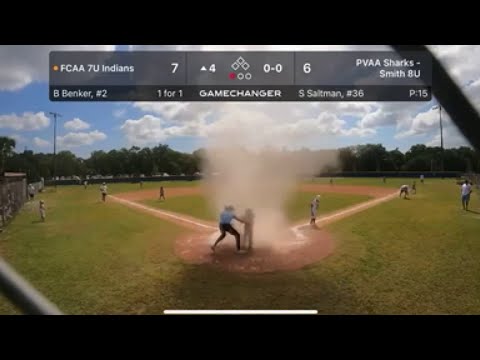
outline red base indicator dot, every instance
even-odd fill
[[[232,72],[232,73],[229,74],[229,78],[233,80],[234,79],[236,78],[236,74]]]

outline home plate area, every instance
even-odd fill
[[[233,236],[229,235],[212,251],[211,246],[219,235],[219,231],[209,235],[204,233],[190,233],[178,239],[175,244],[175,253],[186,262],[194,264],[205,264],[217,268],[234,272],[253,273],[261,273],[299,269],[325,258],[333,252],[333,241],[328,232],[322,229],[303,225],[301,228],[295,227],[286,232],[285,236],[274,240],[268,244],[255,244],[253,249],[243,254],[236,252],[235,240]]]

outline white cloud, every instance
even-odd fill
[[[7,136],[13,139],[17,142],[25,142],[28,140],[25,137],[19,134],[14,134]]]
[[[480,69],[478,65],[480,60],[480,45],[437,45],[429,47],[444,65],[452,77],[463,90],[474,106],[480,111]]]
[[[0,128],[9,128],[15,130],[24,130],[28,131],[35,130],[39,130],[43,128],[48,127],[50,123],[50,119],[42,112],[33,113],[31,112],[26,112],[20,115],[13,114],[5,115],[0,115]]]
[[[52,144],[48,141],[38,137],[34,137],[33,142],[36,146],[41,148],[48,147]]]
[[[411,118],[404,128],[404,130],[397,133],[395,137],[400,139],[412,136],[425,136],[430,139],[426,143],[427,146],[440,146],[441,143],[440,138],[440,117],[439,110],[430,108],[429,110],[422,112]],[[446,113],[442,110],[442,123],[443,129],[444,147],[469,146],[468,142],[456,127]]]
[[[471,146],[467,140],[463,136],[456,128],[451,127],[451,128],[444,129],[443,133],[444,143],[444,148],[452,148],[462,146]],[[441,137],[439,132],[430,139],[432,140],[427,141],[426,144],[428,146],[441,146]]]
[[[14,139],[16,144],[15,149],[15,150],[20,152],[24,150],[25,149],[25,145],[28,144],[28,139],[23,136],[19,134],[9,134],[11,135],[7,135],[7,137]]]
[[[434,129],[439,129],[439,115],[438,110],[429,109],[428,111],[419,113],[414,117],[405,122],[403,128],[407,128],[406,129],[397,133],[396,138],[403,138],[407,136],[418,135],[426,134],[430,132]],[[445,116],[443,120],[446,121]]]
[[[81,146],[86,145],[92,145],[93,143],[101,141],[106,139],[107,135],[97,130],[89,132],[70,132],[63,136],[58,136],[57,139],[58,145],[61,147],[69,148]]]
[[[0,91],[3,90],[13,91],[21,89],[33,82],[38,81],[48,81],[49,55],[49,51],[68,51],[77,50],[82,51],[86,50],[107,51],[111,51],[115,49],[115,45],[2,45],[0,48]]]
[[[138,102],[134,103],[134,107],[139,109],[144,112],[160,116],[162,119],[174,121],[187,121],[203,119],[210,114],[222,109],[222,103],[211,104],[205,103],[198,103],[176,102],[169,103],[153,102]]]
[[[162,126],[165,122],[161,119],[152,115],[146,115],[141,118],[136,120],[129,119],[125,121],[121,128],[125,135],[129,144],[141,145],[152,144],[162,141],[167,137]]]
[[[473,79],[478,79],[480,74],[478,66],[478,62],[480,58],[480,46],[476,45],[440,45],[435,46],[430,46],[431,51],[434,53],[447,68],[449,72],[460,85],[464,84]]]
[[[136,107],[157,113],[145,115],[139,119],[130,119],[124,122],[121,128],[129,144],[143,146],[160,142],[173,137],[191,136],[220,141],[225,141],[253,147],[270,146],[280,146],[301,147],[305,141],[312,143],[317,147],[335,146],[335,136],[367,136],[375,134],[375,130],[355,127],[350,127],[348,122],[339,118],[333,111],[321,111],[316,107],[309,104],[301,103],[294,106],[287,104],[252,103],[239,105],[234,103],[218,103],[214,104],[186,103],[179,104],[173,103],[163,106],[153,103],[139,103]],[[363,106],[348,111],[365,111]],[[333,110],[330,105],[328,109]]]
[[[90,128],[90,124],[78,118],[74,118],[73,120],[68,121],[64,123],[64,128],[71,131],[76,131],[88,129]]]
[[[123,117],[126,113],[127,110],[125,109],[117,109],[113,111],[113,116],[119,118]]]
[[[7,137],[14,139],[16,144],[15,149],[17,151],[23,151],[24,149],[25,144],[29,143],[28,142],[28,139],[23,136],[19,134],[12,134],[7,136]]]

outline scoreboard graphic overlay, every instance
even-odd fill
[[[394,52],[126,52],[51,52],[49,60],[49,96],[51,101],[267,101],[430,101],[432,97],[432,84],[431,57],[425,52],[412,52],[403,57]]]

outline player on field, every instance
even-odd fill
[[[399,197],[401,197],[403,193],[404,195],[404,199],[406,199],[409,193],[409,186],[407,185],[402,185],[400,188],[400,193]]]
[[[236,240],[236,245],[237,253],[245,253],[241,250],[240,239],[240,234],[231,224],[232,220],[236,220],[242,223],[246,222],[235,215],[233,206],[226,206],[220,215],[219,224],[219,228],[221,233],[219,237],[211,248],[214,252],[217,244],[225,238],[227,232],[234,236]]]
[[[316,195],[315,197],[310,204],[310,217],[311,215],[310,225],[315,225],[317,215],[318,207],[319,207],[320,195]]]
[[[42,221],[45,222],[46,216],[46,211],[45,204],[43,200],[40,200],[39,204],[39,208],[40,216]]]
[[[100,189],[102,197],[102,201],[105,202],[106,200],[107,195],[108,191],[108,189],[106,184],[105,182],[101,185]]]
[[[465,181],[461,188],[461,198],[463,210],[468,211],[468,207],[470,199],[470,195],[472,192],[472,187],[468,180],[465,180]]]

